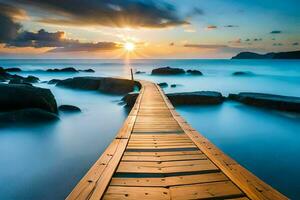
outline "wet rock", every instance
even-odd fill
[[[231,74],[234,76],[249,76],[253,75],[253,73],[248,71],[238,71]]]
[[[200,76],[204,74],[200,71],[198,70],[197,70],[187,70],[187,73],[193,75],[199,75]]]
[[[56,86],[59,86],[74,89],[92,90],[96,90],[107,93],[120,94],[124,94],[133,91],[135,86],[139,86],[139,83],[131,80],[114,78],[98,77],[74,77],[76,78],[71,78],[64,80],[61,81],[56,84]]]
[[[82,72],[94,73],[95,71],[92,69],[86,69],[84,70],[78,70]]]
[[[298,97],[285,96],[261,93],[246,93],[242,92],[244,93],[234,94],[230,94],[228,97],[229,99],[241,102],[246,104],[249,105],[261,107],[278,110],[285,111],[296,112],[300,112],[300,98]]]
[[[47,82],[49,84],[56,84],[62,80],[57,79],[53,79]]]
[[[57,108],[61,111],[66,112],[81,112],[81,109],[75,106],[71,105],[61,105]]]
[[[57,113],[57,106],[55,98],[50,90],[42,88],[30,86],[22,84],[6,84],[0,83],[0,111],[9,111],[30,108],[38,108],[50,112]]]
[[[140,71],[136,71],[135,74],[145,74],[147,72]]]
[[[198,92],[193,92],[175,93],[167,94],[167,96],[173,105],[196,105],[215,104],[219,104],[223,102],[224,100],[224,98],[221,93],[212,91],[196,91]]]
[[[68,72],[75,73],[79,71],[72,67],[66,67],[68,68],[56,69],[58,68],[52,69],[48,69],[45,71],[50,72]]]
[[[160,83],[156,84],[162,88],[168,87],[168,84],[165,82]]]
[[[126,94],[122,99],[122,100],[126,105],[128,107],[132,108],[134,105],[137,98],[139,94],[140,93],[133,92]]]
[[[186,71],[180,68],[179,68],[163,67],[161,68],[153,69],[152,71],[152,75],[175,75],[184,74],[185,72]]]
[[[170,87],[173,88],[177,87],[179,85],[175,84],[171,84]]]
[[[199,91],[197,92],[173,93],[167,94],[166,95],[172,104],[177,105],[201,105],[218,104],[222,103],[224,100],[224,98],[221,93],[217,92],[209,91]],[[138,97],[138,93],[129,93],[122,98],[122,101],[126,103],[126,106],[131,107],[133,107],[137,97]]]
[[[56,85],[57,86],[69,88],[74,89],[91,90],[96,90],[99,88],[102,78],[96,77],[76,77],[74,78],[70,78],[63,80],[59,81]]]
[[[20,72],[23,71],[19,68],[6,68],[5,71],[8,72]]]
[[[39,82],[39,78],[34,76],[29,75],[29,76],[23,79],[23,82],[30,83],[35,83]]]
[[[15,125],[15,123],[39,123],[43,122],[54,121],[59,120],[59,117],[55,114],[41,109],[35,108],[27,108],[29,109],[24,109],[13,111],[8,112],[4,112],[0,113],[0,125],[9,125],[7,124]]]

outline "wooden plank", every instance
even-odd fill
[[[198,184],[179,186],[170,187],[171,200],[172,199],[177,200],[196,199],[221,198],[225,199],[226,198],[243,196],[243,192],[230,181],[225,181],[221,182],[207,183],[202,184]]]
[[[143,162],[144,161],[153,162],[174,161],[191,160],[207,159],[206,155],[202,154],[198,154],[194,155],[184,155],[166,156],[130,156],[123,155],[122,160],[123,161],[139,161]]]
[[[213,171],[218,170],[218,168],[208,160],[194,160],[192,161],[185,161],[163,162],[120,162],[117,172],[122,173],[163,173],[161,174],[170,173],[186,172],[205,171]]]
[[[133,186],[146,187],[165,187],[183,185],[195,184],[200,183],[204,183],[229,180],[228,179],[223,173],[218,172],[218,173],[199,174],[191,175],[179,176],[175,176],[160,178],[123,178],[113,177],[111,182],[110,185],[115,186],[128,186],[135,187]]]
[[[169,190],[165,188],[151,187],[127,187],[113,186],[109,186],[105,194],[102,199],[105,200],[129,200],[127,199],[136,200],[170,200],[170,197]]]
[[[166,156],[183,155],[197,155],[202,154],[202,152],[197,150],[198,151],[182,151],[166,152],[130,152],[126,151],[124,152],[124,156]]]

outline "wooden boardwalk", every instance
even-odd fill
[[[159,87],[152,82],[141,81],[143,87],[135,104],[119,133],[101,156],[68,196],[68,200],[83,199],[96,200],[103,199],[107,200],[132,199],[140,200],[149,199],[157,200],[184,199],[233,199],[237,200],[256,199],[266,199],[270,200],[287,199],[286,197],[259,179],[225,154],[195,130],[181,117],[176,112],[173,107]]]

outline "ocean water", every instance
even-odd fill
[[[124,108],[118,104],[121,96],[108,95],[97,92],[78,91],[60,88],[40,82],[37,86],[51,89],[59,104],[71,104],[82,108],[82,113],[76,114],[61,114],[59,122],[37,126],[29,124],[25,127],[10,127],[0,130],[0,199],[64,199],[71,190],[109,144],[121,126],[127,114]],[[133,60],[129,61],[117,60],[78,60],[0,60],[0,67],[21,67],[24,71],[20,75],[31,75],[38,76],[43,82],[56,78],[62,79],[77,76],[113,76],[130,77],[130,67],[135,71],[143,71],[147,73],[135,75],[135,79],[143,79],[171,84],[179,84],[176,88],[165,88],[165,93],[206,90],[219,91],[225,96],[230,93],[247,92],[261,92],[300,97],[300,61],[294,60],[152,60]],[[175,109],[195,128],[225,152],[259,177],[291,198],[296,199],[300,198],[300,187],[297,181],[300,177],[300,116],[282,112],[278,112],[252,107],[230,101],[217,106],[182,106]],[[151,76],[150,72],[154,68],[164,66],[180,67],[186,69],[197,69],[203,72],[204,76],[181,75],[177,76]],[[79,69],[93,68],[97,73],[49,73],[41,70],[50,68],[63,68],[73,67]],[[236,71],[251,71],[253,76],[237,77],[231,75]]]

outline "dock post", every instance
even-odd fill
[[[133,69],[131,68],[130,67],[131,77],[132,82],[134,80],[133,73]]]

